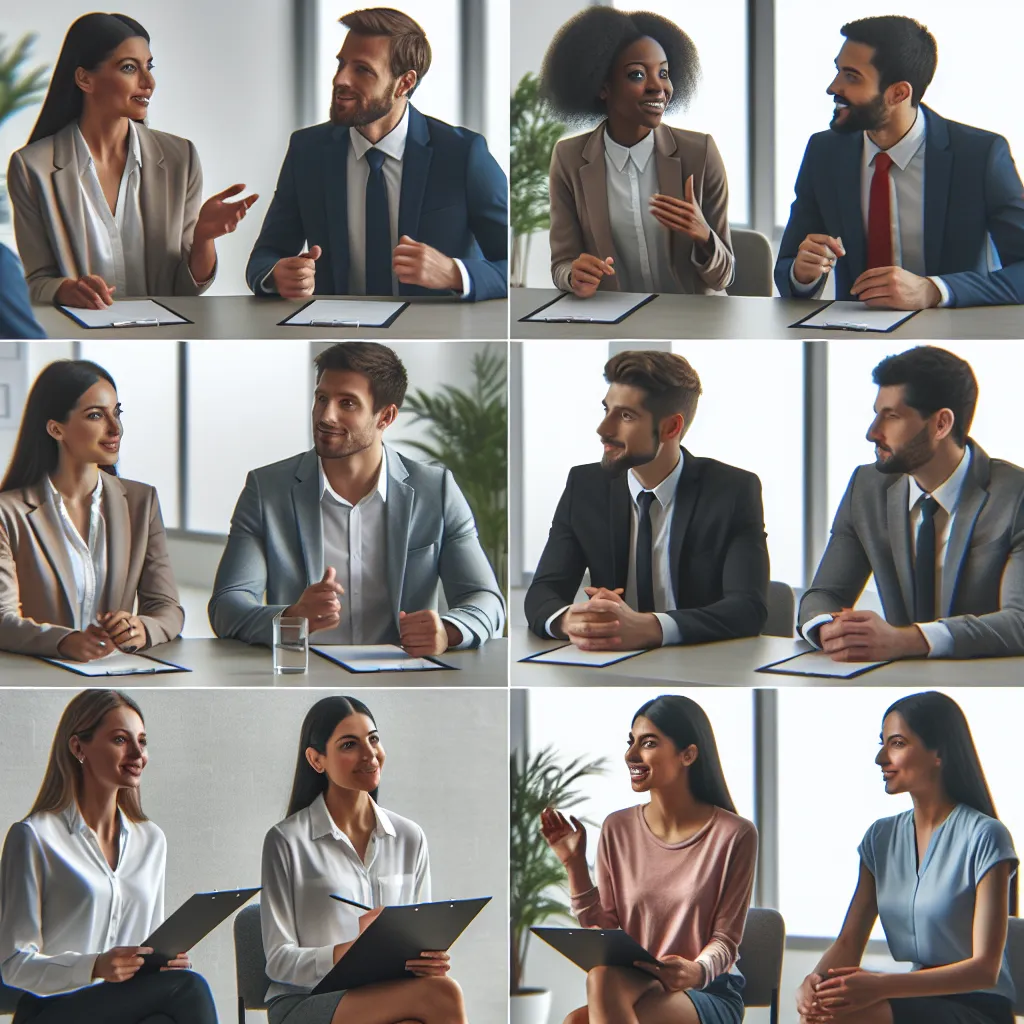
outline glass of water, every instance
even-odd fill
[[[302,617],[282,617],[275,618],[273,625],[273,666],[274,674],[306,673],[308,669],[308,621]]]

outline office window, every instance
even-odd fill
[[[510,43],[509,38],[510,6],[508,0],[489,0],[484,9],[486,41],[486,55],[484,63],[485,113],[484,131],[490,151],[508,176],[510,168],[510,112],[509,97],[504,86],[510,75]]]
[[[905,0],[896,12],[887,0],[853,0],[837,9],[807,0],[786,0],[775,3],[776,103],[776,223],[786,225],[796,177],[808,138],[815,132],[827,130],[834,104],[825,92],[835,75],[834,61],[844,41],[839,31],[843,24],[862,17],[898,13],[918,19],[928,27],[938,42],[938,63],[935,77],[924,96],[924,102],[942,116],[1005,135],[1019,166],[1024,152],[1024,126],[1018,107],[1019,40],[1024,29],[1024,6],[999,0],[977,0],[968,7],[960,0]],[[985,88],[976,88],[981,75]]]
[[[668,0],[659,0],[641,5],[629,0],[615,0],[614,7],[627,11],[641,9],[656,13],[675,21],[693,40],[700,56],[702,75],[695,98],[689,108],[669,116],[666,122],[674,126],[712,135],[722,156],[729,182],[729,214],[731,222],[741,224],[749,221],[747,4],[744,0],[721,0],[716,4],[680,6]]]

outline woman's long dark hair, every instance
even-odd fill
[[[70,123],[80,119],[83,107],[83,94],[75,82],[75,73],[79,66],[93,72],[127,39],[141,37],[149,44],[150,36],[141,24],[130,17],[120,14],[90,13],[79,18],[71,25],[65,37],[42,108],[28,143],[53,135]]]
[[[45,367],[32,386],[26,404],[13,454],[6,473],[0,485],[0,492],[34,485],[56,470],[59,460],[59,443],[47,433],[46,426],[51,419],[64,423],[85,392],[100,380],[106,380],[116,392],[116,385],[110,374],[96,363],[82,360],[58,360]],[[114,467],[103,466],[108,473],[116,475]]]
[[[375,719],[369,708],[355,697],[331,696],[319,700],[307,713],[302,726],[292,787],[286,816],[290,816],[311,805],[318,796],[326,791],[329,783],[326,773],[319,773],[310,765],[305,752],[310,746],[322,754],[326,752],[328,741],[340,722],[345,718],[354,714],[366,715],[375,725]],[[369,794],[376,802],[378,793],[376,789]]]
[[[713,731],[706,713],[695,701],[680,695],[662,695],[644,704],[635,714],[632,722],[642,716],[647,718],[681,750],[691,745],[697,746],[698,757],[690,767],[688,777],[692,795],[697,800],[737,813],[726,783]]]
[[[991,818],[999,819],[967,720],[960,706],[951,697],[936,691],[925,691],[901,698],[889,706],[883,716],[883,722],[892,713],[898,713],[928,750],[935,752],[941,761],[941,782],[949,799],[968,806]],[[1018,908],[1018,881],[1015,873],[1010,885],[1010,914],[1016,916]]]

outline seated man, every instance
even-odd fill
[[[754,474],[686,451],[679,444],[693,420],[702,386],[696,373],[683,357],[662,351],[626,351],[606,363],[605,416],[597,430],[605,448],[601,463],[573,467],[558,505],[546,545],[525,598],[527,621],[537,636],[566,638],[582,650],[621,650],[703,642],[758,635],[766,620],[769,567],[759,479]],[[589,600],[575,603],[577,591],[588,568],[592,586],[586,589]]]
[[[831,130],[811,137],[795,184],[795,195],[775,270],[775,282],[782,297],[818,297],[834,267],[836,297],[896,309],[1024,303],[1024,189],[1004,137],[945,119],[920,103],[936,67],[936,42],[923,26],[909,18],[885,15],[852,22],[841,28],[846,40],[836,60],[837,74],[827,91],[836,100]]]
[[[208,614],[217,636],[270,645],[275,616],[306,617],[313,640],[319,644],[399,643],[415,656],[443,653],[446,649],[475,647],[503,631],[505,602],[480,543],[470,508],[448,469],[415,461],[383,444],[383,433],[395,420],[408,387],[405,368],[392,350],[376,343],[354,342],[335,344],[316,357],[317,380],[311,414],[315,449],[250,472],[233,514],[229,538],[217,572]],[[443,617],[436,610],[438,580],[443,585],[449,610]]]
[[[0,243],[0,339],[32,339],[45,338],[46,334],[36,319],[32,310],[28,289],[22,266],[13,252]]]
[[[876,463],[855,469],[835,518],[830,539],[811,584],[799,604],[798,624],[804,638],[839,661],[888,660],[916,656],[961,658],[1024,655],[1024,469],[988,456],[968,435],[977,400],[977,385],[970,365],[948,351],[925,345],[885,359],[872,371],[878,392],[867,439],[875,444]],[[851,610],[873,573],[885,618],[873,612]]]
[[[316,295],[448,295],[474,301],[507,295],[508,183],[481,135],[422,114],[408,101],[431,64],[430,46],[419,24],[396,10],[381,8],[353,12],[339,19],[349,30],[339,55],[329,122],[293,133],[274,196],[247,266],[246,281],[255,294],[297,299]]]

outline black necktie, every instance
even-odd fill
[[[365,154],[369,170],[366,188],[365,215],[365,291],[367,295],[392,295],[391,246],[391,234],[387,190],[382,168],[386,157],[384,151],[371,147]]]
[[[932,496],[927,496],[921,500],[921,519],[917,535],[914,575],[915,589],[914,622],[931,622],[935,620],[936,608],[935,581],[936,547],[935,514],[940,507],[938,502]]]
[[[653,537],[651,514],[651,506],[655,498],[654,491],[644,490],[639,493],[637,500],[639,510],[636,555],[637,607],[638,612],[655,612],[652,559]]]

